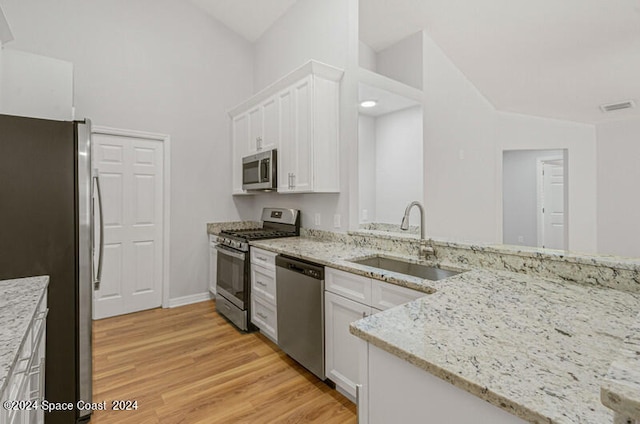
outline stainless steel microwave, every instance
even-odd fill
[[[242,158],[242,186],[243,190],[259,190],[268,191],[277,189],[277,153],[276,149],[272,149]]]

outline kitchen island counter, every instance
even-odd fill
[[[480,269],[474,269],[440,281],[430,281],[388,273],[351,263],[346,259],[388,253],[348,244],[316,240],[312,238],[291,238],[253,243],[258,247],[413,288],[422,287],[422,291],[433,294],[371,316],[351,324],[351,332],[362,339],[527,421],[543,423],[613,423],[613,412],[600,402],[600,387],[612,362],[618,355],[640,309],[640,295],[595,285],[556,282],[512,272]]]
[[[0,281],[0,321],[1,325],[0,332],[0,395],[4,392],[7,381],[7,377],[13,370],[16,364],[18,353],[23,343],[28,329],[36,316],[37,308],[45,293],[49,280],[48,276],[33,277],[5,280]]]

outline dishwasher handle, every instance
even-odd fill
[[[318,280],[324,280],[324,266],[294,258],[282,255],[278,255],[276,258],[276,266],[290,271],[308,276]]]

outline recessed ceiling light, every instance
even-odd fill
[[[377,101],[373,100],[366,100],[364,101],[363,101],[359,104],[364,108],[369,108],[373,107],[377,105]]]

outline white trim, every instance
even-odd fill
[[[281,78],[232,109],[228,111],[228,115],[232,118],[253,107],[284,89],[309,75],[313,75],[333,81],[340,81],[344,73],[344,70],[314,60],[310,60],[303,65]]]
[[[192,295],[183,296],[176,298],[170,299],[168,303],[168,308],[173,308],[201,302],[211,300],[211,295],[209,291],[201,293]]]
[[[163,212],[163,272],[162,295],[162,308],[170,308],[170,300],[169,296],[170,290],[170,197],[171,190],[170,167],[171,161],[170,136],[166,134],[148,132],[142,131],[122,129],[104,126],[92,126],[92,134],[101,134],[145,139],[159,141],[163,143]]]

